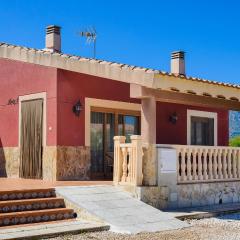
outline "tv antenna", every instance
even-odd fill
[[[96,43],[97,33],[95,28],[93,27],[89,27],[85,29],[86,30],[81,32],[78,34],[82,37],[86,37],[86,43],[89,44],[93,43],[93,57],[95,60],[96,56]]]

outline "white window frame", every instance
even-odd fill
[[[202,117],[214,119],[214,146],[217,146],[218,134],[218,130],[217,132],[218,126],[218,114],[215,112],[200,111],[196,110],[189,110],[188,108],[187,113],[187,144],[190,145],[191,145],[191,118],[192,116],[197,117]]]

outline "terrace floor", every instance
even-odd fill
[[[49,188],[61,186],[84,186],[103,185],[112,185],[112,181],[50,181],[40,180],[30,179],[10,178],[0,178],[0,191],[13,190],[30,189]]]

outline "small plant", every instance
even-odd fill
[[[240,136],[236,136],[238,137],[231,138],[229,142],[229,145],[232,147],[240,147]]]

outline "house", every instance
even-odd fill
[[[193,201],[198,201],[191,195],[197,185],[196,195],[201,196],[202,186],[208,190],[216,190],[215,182],[222,191],[227,181],[237,194],[238,181],[240,177],[240,153],[238,149],[228,147],[229,130],[228,115],[229,110],[240,110],[240,86],[185,76],[185,53],[181,51],[171,53],[171,73],[140,67],[64,54],[61,50],[61,28],[53,25],[46,28],[46,45],[44,49],[36,49],[0,43],[0,177],[40,178],[50,180],[69,180],[112,179],[114,174],[114,183],[119,184],[131,185],[134,179],[134,186],[151,186],[145,192],[152,190],[152,194],[141,194],[145,197],[157,194],[165,206],[170,207],[179,202],[183,205],[194,205]],[[180,195],[186,200],[180,201]],[[207,182],[209,186],[201,185]],[[115,135],[115,147],[113,139]]]

